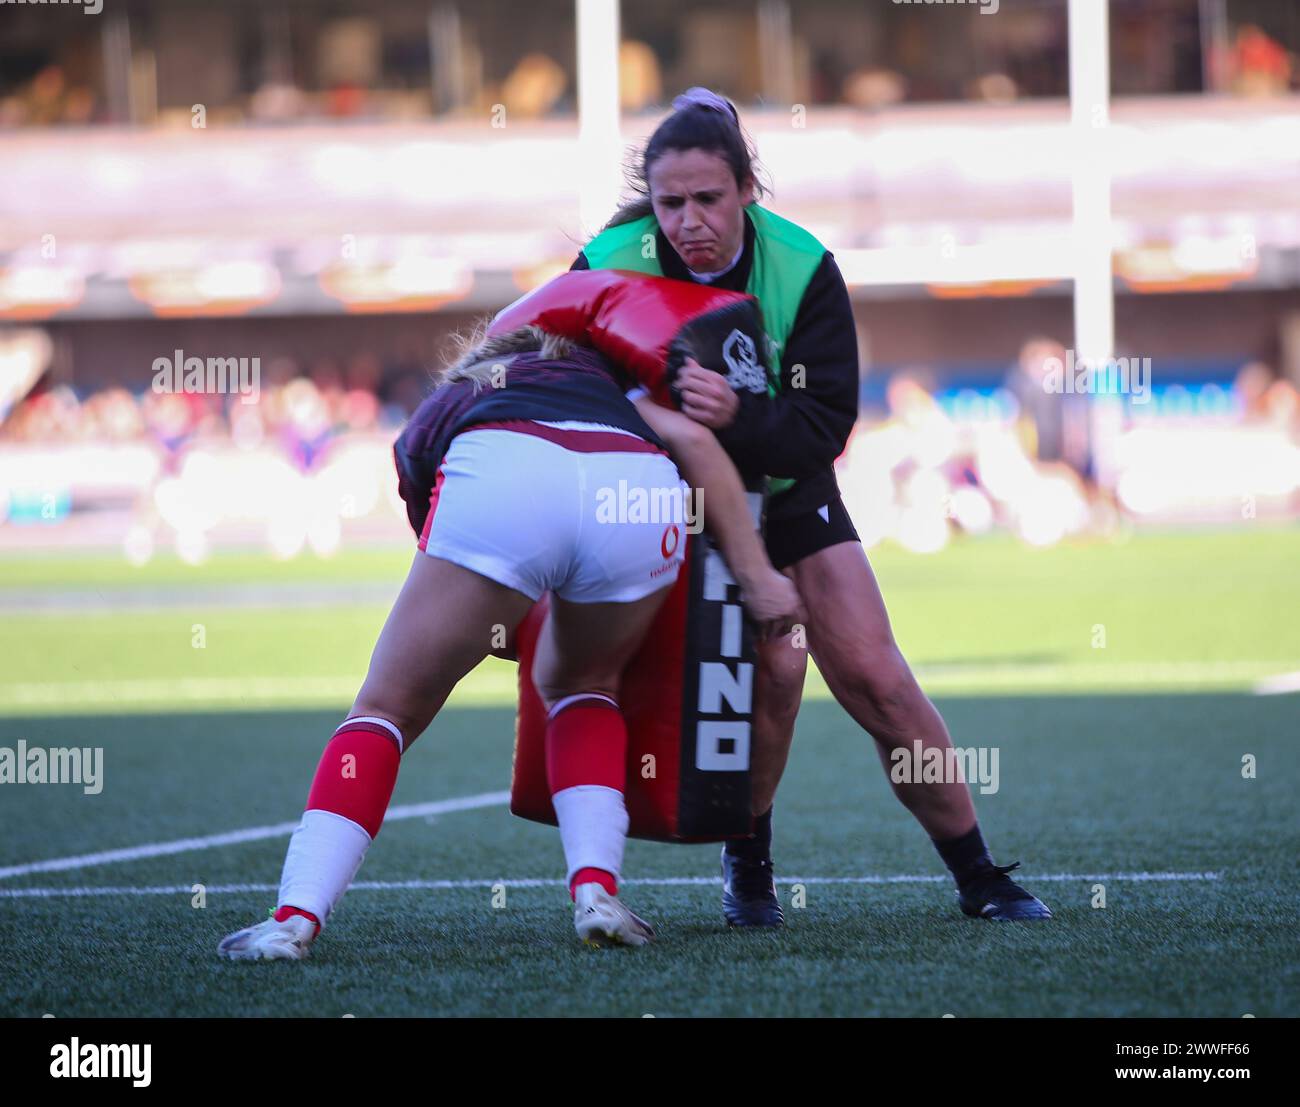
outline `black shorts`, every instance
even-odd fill
[[[837,493],[832,500],[822,507],[774,518],[770,517],[765,521],[764,534],[768,556],[775,569],[782,570],[813,554],[836,544],[860,539],[839,495]]]

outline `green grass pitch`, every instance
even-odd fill
[[[0,785],[0,1014],[11,1016],[487,1015],[1272,1016],[1300,1015],[1295,868],[1300,835],[1300,696],[1256,694],[1268,678],[1300,670],[1300,530],[1258,531],[1154,534],[1035,552],[1002,537],[958,543],[940,555],[918,558],[887,547],[872,554],[900,641],[961,745],[999,747],[1000,791],[975,800],[998,861],[1023,860],[1026,884],[1057,912],[1050,924],[995,925],[962,918],[933,848],[891,795],[870,743],[812,676],[776,813],[776,873],[789,924],[782,933],[728,933],[720,916],[716,847],[629,843],[626,900],[659,928],[659,942],[643,950],[586,950],[574,939],[556,832],[514,819],[491,796],[509,785],[513,667],[493,661],[471,676],[405,761],[395,806],[488,795],[479,807],[390,821],[308,962],[232,965],[215,958],[216,940],[273,905],[284,834],[35,869],[35,864],[285,824],[297,818],[319,750],[349,702],[410,553],[398,549],[276,564],[256,555],[220,557],[200,568],[162,560],[137,570],[108,557],[0,560],[0,745],[103,746],[104,791],[86,796],[77,785]]]

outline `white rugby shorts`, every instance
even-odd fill
[[[547,590],[573,603],[633,602],[674,582],[684,558],[689,490],[670,458],[659,448],[630,432],[596,423],[520,421],[468,428],[453,439],[440,466],[420,546],[427,554],[453,562],[538,600]]]

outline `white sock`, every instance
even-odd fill
[[[566,885],[582,868],[595,868],[611,873],[617,881],[620,873],[629,821],[622,791],[599,785],[577,785],[554,793],[552,800],[559,825],[567,868]]]
[[[292,906],[315,915],[322,927],[357,873],[372,840],[362,827],[350,819],[332,812],[313,809],[304,812],[301,822],[292,835],[283,869],[277,906]]]

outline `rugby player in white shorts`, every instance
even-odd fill
[[[800,616],[795,588],[767,560],[735,469],[709,429],[644,397],[629,402],[609,363],[593,350],[527,327],[471,345],[413,416],[396,446],[401,491],[421,537],[419,551],[372,654],[369,672],[349,714],[330,740],[319,762],[301,823],[290,840],[273,917],[223,938],[219,954],[236,960],[302,959],[352,881],[384,818],[403,754],[430,723],[458,681],[482,661],[546,591],[552,597],[531,675],[547,709],[547,768],[580,938],[597,943],[645,944],[654,930],[619,902],[617,888],[628,822],[623,796],[627,735],[618,703],[619,679],[672,585],[683,559],[685,520],[609,521],[596,510],[603,490],[642,489],[654,503],[682,502],[682,474],[703,493],[706,527],[719,544],[761,634],[785,634]]]

